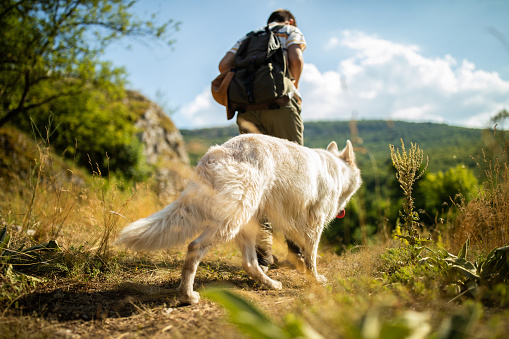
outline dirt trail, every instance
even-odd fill
[[[5,330],[0,331],[0,335],[7,338],[11,334],[23,338],[132,338],[136,337],[171,338],[238,338],[243,336],[227,320],[226,311],[216,304],[205,300],[194,306],[179,306],[176,299],[178,286],[180,279],[180,256],[166,265],[157,264],[155,269],[129,269],[107,279],[94,279],[90,281],[77,281],[71,278],[55,279],[39,285],[33,292],[18,299],[0,320]],[[285,288],[281,291],[262,290],[242,269],[239,257],[234,254],[222,260],[223,251],[208,256],[198,269],[195,286],[198,291],[208,287],[222,286],[233,289],[254,302],[265,312],[277,320],[289,311],[301,293],[313,283],[312,279],[284,266],[269,270],[268,275],[282,282]]]

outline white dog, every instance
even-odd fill
[[[199,294],[192,290],[197,267],[209,249],[217,243],[234,240],[243,255],[243,268],[253,279],[270,288],[282,289],[281,283],[270,278],[261,270],[257,262],[255,243],[261,220],[269,220],[275,229],[279,230],[303,249],[306,267],[317,280],[324,281],[325,277],[317,275],[316,264],[316,255],[321,234],[325,226],[344,209],[348,201],[361,185],[360,171],[356,166],[353,148],[349,140],[343,150],[339,151],[335,142],[331,142],[326,150],[307,148],[285,140],[259,134],[244,134],[233,138],[222,145],[211,147],[199,162],[195,171],[195,177],[182,193],[178,199],[157,213],[128,225],[120,234],[117,244],[122,244],[137,250],[154,250],[182,245],[201,232],[199,236],[189,244],[179,289],[179,302],[192,305],[200,300]]]

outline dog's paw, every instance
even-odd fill
[[[327,279],[324,275],[316,275],[316,278],[317,282],[321,283],[322,284],[326,284],[328,280]]]
[[[273,281],[272,286],[269,286],[273,289],[278,290],[282,290],[282,288],[283,286],[281,282],[277,281]]]
[[[178,296],[178,300],[180,305],[194,305],[200,302],[200,296],[198,292],[194,291],[192,291],[190,295],[186,294],[181,294]]]
[[[266,280],[262,283],[265,287],[269,289],[280,290],[282,289],[282,283],[278,281],[270,279]]]

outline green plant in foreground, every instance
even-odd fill
[[[319,339],[323,337],[307,324],[303,321],[290,314],[286,317],[284,326],[276,325],[269,317],[264,314],[255,306],[231,291],[218,289],[211,289],[203,292],[204,296],[220,304],[230,312],[231,321],[244,333],[253,338],[273,339],[284,338],[300,338]]]
[[[401,138],[401,151],[390,144],[391,157],[392,163],[396,170],[396,175],[404,194],[404,198],[402,204],[404,210],[399,212],[404,222],[404,226],[409,235],[397,236],[408,241],[411,246],[420,245],[422,241],[419,236],[417,229],[419,218],[418,213],[414,209],[414,200],[412,196],[413,187],[415,183],[423,174],[427,168],[429,159],[426,156],[426,164],[422,170],[420,170],[423,159],[423,152],[417,144],[411,143],[411,147],[407,154],[403,140]]]
[[[10,235],[7,232],[7,227],[4,227],[0,232],[0,282],[2,282],[2,289],[0,289],[0,305],[6,304],[4,312],[24,293],[26,293],[30,287],[43,280],[20,271],[16,267],[23,268],[40,266],[47,263],[43,254],[45,252],[58,252],[62,251],[58,244],[53,240],[49,242],[25,248],[23,245],[17,249],[9,248]]]
[[[467,255],[470,243],[468,239],[463,245],[457,256],[452,254],[441,248],[435,251],[428,248],[427,249],[431,254],[431,256],[423,258],[418,262],[440,268],[447,276],[447,284],[459,287],[461,292],[456,298],[468,292],[474,296],[478,295],[482,285],[489,286],[493,286],[500,283],[506,284],[509,280],[509,246],[496,248],[490,251],[486,258],[479,258],[474,262],[467,260]]]
[[[403,339],[407,338],[420,339],[445,339],[452,338],[459,339],[471,337],[473,328],[480,318],[482,313],[482,307],[477,303],[470,302],[466,304],[459,310],[442,320],[436,331],[433,331],[430,314],[425,312],[407,311],[393,318],[389,319],[383,316],[384,312],[383,307],[376,306],[369,311],[361,318],[360,322],[348,324],[344,338],[351,339]],[[218,289],[204,291],[202,295],[219,303],[229,311],[231,320],[244,333],[252,338],[263,339],[302,338],[324,338],[304,321],[290,314],[286,318],[285,324],[281,326],[276,324],[256,307],[231,291]]]

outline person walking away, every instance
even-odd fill
[[[281,43],[288,66],[289,76],[293,84],[289,95],[290,100],[285,104],[265,109],[258,109],[238,111],[236,122],[240,133],[259,133],[289,140],[303,146],[303,132],[304,128],[301,116],[301,97],[298,89],[304,63],[303,53],[307,45],[303,34],[297,26],[296,19],[289,10],[280,9],[272,12],[267,21],[268,29],[272,30]],[[274,263],[274,258],[272,254],[272,226],[268,223],[263,223],[257,241],[257,249],[258,261],[261,268],[266,271],[270,264]],[[235,55],[242,43],[248,36],[246,35],[235,43],[219,63],[219,69],[221,73],[231,70],[234,66]],[[302,250],[294,243],[287,239],[288,252],[287,261],[292,265],[298,268],[303,268]],[[260,33],[265,27],[251,33]]]

